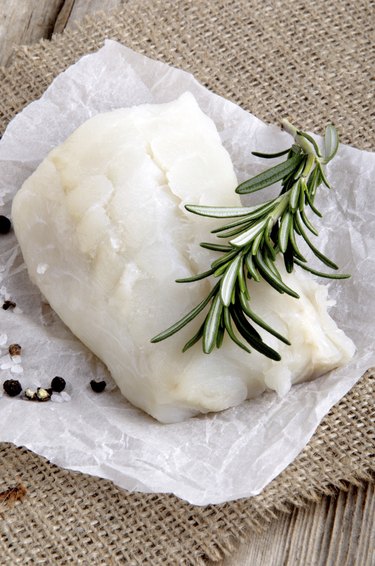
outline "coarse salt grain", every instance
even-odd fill
[[[45,263],[39,263],[36,270],[38,274],[44,274],[47,270],[49,266]]]
[[[71,396],[66,392],[64,391],[60,393],[60,395],[64,401],[69,401],[71,400]]]
[[[51,402],[58,403],[63,403],[64,401],[60,394],[54,393],[53,393],[51,397]]]

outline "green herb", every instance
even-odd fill
[[[176,333],[209,306],[208,312],[197,333],[184,345],[183,352],[202,339],[203,353],[210,353],[221,346],[225,333],[241,348],[250,353],[249,346],[274,360],[279,361],[281,356],[263,341],[253,324],[259,326],[286,344],[291,343],[252,311],[248,280],[258,282],[263,279],[280,293],[285,293],[299,299],[299,294],[285,284],[274,262],[282,254],[287,273],[291,273],[296,265],[318,276],[339,279],[349,278],[346,274],[320,272],[309,267],[297,244],[297,238],[302,239],[320,261],[333,270],[338,270],[337,265],[318,250],[311,240],[308,232],[316,236],[318,232],[306,214],[308,207],[317,216],[322,217],[314,204],[318,187],[323,184],[330,188],[322,166],[333,158],[337,151],[339,142],[336,129],[330,124],[325,131],[323,156],[313,137],[290,124],[287,120],[283,120],[282,126],[294,139],[294,143],[290,148],[274,154],[252,152],[255,156],[270,159],[286,155],[286,160],[240,184],[236,189],[237,194],[253,193],[281,181],[281,192],[277,197],[255,207],[218,207],[186,205],[188,211],[201,216],[232,220],[211,231],[219,238],[228,239],[226,244],[203,242],[200,246],[221,253],[220,257],[213,261],[210,270],[176,282],[192,282],[211,276],[218,280],[206,298],[176,323],[153,338],[151,342],[159,342]]]

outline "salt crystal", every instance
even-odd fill
[[[40,274],[44,274],[47,270],[49,266],[45,263],[39,263],[37,266],[37,273]]]
[[[65,401],[69,401],[71,400],[71,396],[66,392],[64,391],[60,393],[60,395],[64,402]]]
[[[64,402],[64,400],[61,396],[61,395],[54,392],[51,397],[51,401],[53,402],[60,403]]]
[[[2,286],[0,289],[0,296],[2,300],[9,300],[10,298],[10,296],[5,286]]]

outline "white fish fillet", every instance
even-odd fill
[[[55,310],[76,336],[105,363],[125,397],[161,422],[176,422],[200,413],[223,410],[270,389],[284,395],[292,384],[313,378],[348,361],[353,356],[354,346],[327,313],[327,289],[300,273],[285,276],[285,281],[302,296],[299,300],[279,294],[266,284],[254,283],[251,290],[253,310],[291,340],[293,346],[286,346],[266,333],[260,332],[269,344],[282,354],[282,362],[274,362],[255,352],[247,355],[226,337],[221,349],[205,356],[198,344],[183,354],[180,348],[196,331],[200,322],[195,320],[174,336],[158,344],[150,344],[150,338],[171,325],[206,296],[211,284],[208,280],[190,284],[176,284],[175,279],[206,270],[216,254],[198,247],[200,242],[207,239],[213,221],[188,213],[182,205],[189,203],[239,207],[239,199],[234,191],[237,181],[229,155],[223,147],[213,122],[203,113],[191,93],[186,93],[177,100],[166,104],[141,106],[98,115],[84,123],[63,144],[52,151],[25,183],[14,199],[12,214],[14,226],[30,276]]]

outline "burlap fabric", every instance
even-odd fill
[[[121,12],[85,21],[79,28],[29,48],[18,49],[12,66],[0,72],[0,126],[3,130],[9,120],[29,102],[39,96],[56,75],[83,54],[96,50],[105,37],[117,39],[135,50],[193,72],[200,81],[216,92],[234,101],[264,120],[274,122],[286,114],[306,128],[319,132],[329,120],[337,124],[343,141],[364,149],[373,149],[375,136],[371,118],[373,97],[374,57],[374,3],[369,1],[302,1],[197,1],[130,0]],[[295,461],[257,497],[217,506],[194,507],[170,495],[128,494],[104,480],[62,470],[24,449],[5,444],[0,446],[0,492],[22,480],[28,489],[26,497],[11,508],[3,505],[0,527],[0,561],[1,565],[56,564],[106,564],[196,565],[220,559],[234,548],[250,529],[259,529],[279,513],[353,483],[371,479],[374,438],[373,373],[368,372],[344,399],[331,410],[308,445]]]

